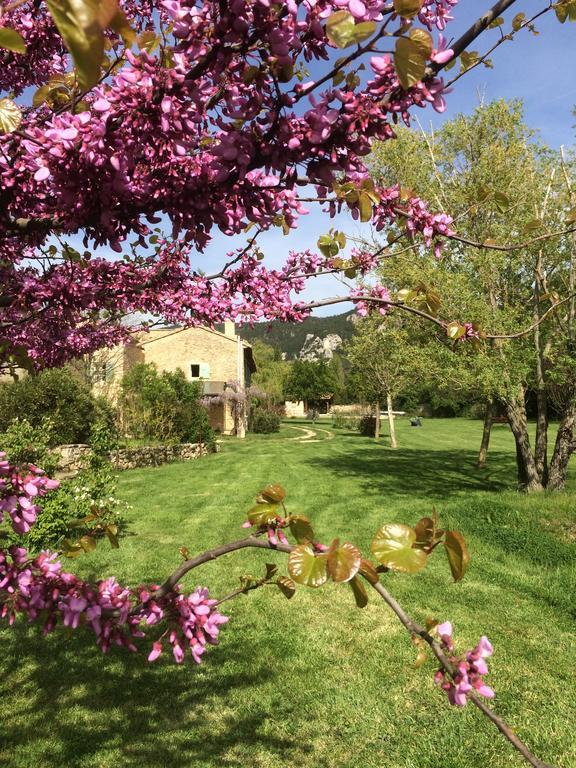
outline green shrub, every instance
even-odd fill
[[[19,381],[0,384],[0,431],[5,431],[13,419],[27,420],[32,427],[39,428],[47,417],[51,420],[50,446],[88,442],[91,426],[98,418],[112,420],[114,416],[112,407],[104,401],[93,396],[89,388],[80,381],[76,373],[69,368],[47,370],[37,375],[26,376]]]
[[[359,428],[361,417],[337,413],[332,415],[332,426],[336,429],[347,429],[357,431]]]
[[[281,420],[278,414],[273,411],[268,410],[264,410],[260,408],[253,408],[250,415],[249,431],[254,433],[265,434],[279,432]]]
[[[37,552],[43,549],[60,549],[65,540],[76,541],[83,536],[104,537],[106,527],[111,525],[114,539],[123,526],[123,512],[129,508],[127,504],[115,496],[117,478],[112,472],[110,467],[110,471],[102,470],[95,473],[85,472],[62,482],[58,489],[49,493],[39,501],[40,510],[35,524],[27,534],[19,538],[19,542],[33,552]]]
[[[207,411],[201,403],[202,385],[198,382],[191,382],[187,380],[183,371],[167,372],[159,373],[153,364],[140,363],[133,366],[123,378],[121,386],[121,401],[123,422],[126,433],[133,438],[171,443],[186,442],[196,442],[211,443],[214,438]]]
[[[369,437],[375,437],[376,421],[375,416],[368,416],[364,416],[359,420],[358,429],[361,435]]]
[[[34,427],[25,419],[14,418],[8,425],[5,431],[0,434],[0,449],[6,453],[11,462],[18,464],[33,464],[45,471],[47,475],[52,475],[57,468],[58,457],[49,450],[53,439],[53,422],[47,418],[42,419],[39,425]]]
[[[21,543],[32,553],[45,549],[57,549],[69,530],[69,525],[75,515],[74,503],[67,482],[63,482],[58,489],[49,493],[39,501],[40,509],[36,521],[28,533],[20,538]]]

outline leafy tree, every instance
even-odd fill
[[[333,368],[324,360],[317,361],[295,360],[292,365],[284,386],[284,393],[285,399],[295,401],[304,401],[308,407],[316,406],[332,398],[339,389],[339,383]]]
[[[113,408],[101,398],[95,398],[87,387],[82,384],[69,366],[61,369],[47,370],[33,376],[24,376],[17,381],[0,384],[0,430],[7,430],[13,418],[27,421],[33,428],[41,428],[46,418],[51,421],[50,442],[52,446],[63,444],[88,442],[92,425],[99,419],[114,420]]]
[[[476,355],[458,341],[461,326],[457,321],[439,333],[452,339],[454,354],[447,359],[445,383],[469,381],[469,399],[487,402],[486,419],[480,461],[485,461],[493,404],[502,404],[516,440],[519,484],[530,490],[562,487],[565,476],[567,452],[560,449],[562,444],[571,445],[570,429],[561,429],[552,460],[547,462],[548,390],[555,376],[567,397],[560,412],[562,424],[573,423],[574,401],[570,396],[571,370],[553,362],[564,358],[571,341],[567,316],[557,312],[540,322],[551,305],[559,299],[574,272],[571,238],[541,242],[522,248],[495,250],[489,259],[465,241],[506,243],[514,232],[525,238],[563,228],[571,206],[559,178],[560,157],[537,142],[523,121],[521,104],[500,102],[480,106],[471,117],[459,116],[434,135],[403,132],[392,146],[381,145],[375,153],[373,170],[377,179],[383,175],[440,200],[457,214],[460,239],[448,248],[440,261],[416,249],[385,261],[381,270],[385,279],[409,305],[455,320],[463,318],[476,321],[480,337],[484,327],[505,335],[535,323],[533,331],[511,342],[495,339],[479,347]],[[536,391],[538,406],[536,450],[532,452],[527,427],[525,400],[528,391]],[[432,355],[428,362],[437,368]]]
[[[402,391],[410,378],[409,364],[410,356],[408,345],[409,334],[407,330],[402,328],[391,318],[384,321],[376,316],[367,318],[357,323],[355,335],[346,347],[354,389],[361,399],[375,405],[375,437],[378,441],[380,434],[380,417],[381,403],[386,402],[388,417],[391,448],[397,448],[397,444],[393,413],[393,404],[395,399]]]
[[[279,349],[256,338],[252,343],[252,349],[257,369],[251,380],[252,385],[266,393],[271,402],[278,403],[283,401],[284,384],[289,373],[290,363],[283,360]]]

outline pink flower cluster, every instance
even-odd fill
[[[478,330],[473,323],[467,322],[462,324],[466,332],[457,340],[460,342],[464,342],[468,341],[472,339],[480,340],[480,334]]]
[[[148,660],[153,661],[161,653],[163,638],[167,636],[177,663],[183,662],[185,648],[189,646],[193,660],[198,663],[207,643],[216,644],[220,626],[229,619],[215,610],[216,601],[208,598],[208,589],[198,588],[188,596],[181,594],[178,587],[161,598],[154,598],[155,587],[132,590],[122,586],[112,577],[92,585],[63,570],[55,553],[43,552],[32,560],[24,548],[14,546],[0,552],[0,616],[12,624],[19,615],[26,617],[30,622],[42,620],[44,635],[52,632],[58,624],[74,630],[83,625],[95,632],[97,645],[106,653],[113,644],[134,652],[138,650],[134,640],[145,637],[143,627],[165,624],[166,628],[160,639],[155,641]]]
[[[146,614],[146,623],[151,626],[156,624],[166,617],[169,621],[169,627],[159,640],[155,641],[148,657],[148,661],[153,661],[159,657],[163,649],[163,642],[165,638],[172,649],[173,656],[177,663],[184,661],[185,649],[189,648],[194,661],[199,664],[208,644],[217,645],[220,626],[228,621],[229,617],[220,614],[215,608],[217,601],[209,598],[208,588],[199,587],[188,596],[170,592],[160,603],[154,599],[154,593],[144,591],[140,593],[143,608],[141,613]]]
[[[28,532],[35,521],[39,510],[35,500],[59,486],[59,482],[45,476],[42,470],[30,464],[23,467],[17,467],[9,462],[4,452],[0,452],[0,523],[3,519],[4,514],[8,514],[14,531],[21,534]]]
[[[154,646],[151,658],[166,635],[178,664],[183,660],[185,647],[189,646],[194,661],[199,662],[206,643],[216,644],[220,625],[229,620],[215,609],[216,601],[209,598],[207,589],[197,588],[190,596],[182,595],[178,586],[162,597],[155,596],[156,586],[131,590],[111,578],[92,584],[62,570],[62,565],[56,553],[44,552],[32,559],[24,547],[12,546],[6,550],[0,549],[0,616],[12,624],[19,614],[31,621],[42,620],[44,634],[50,633],[59,623],[72,630],[84,625],[91,628],[101,649],[106,653],[113,643],[136,652],[135,639],[143,637],[142,625],[156,625],[162,622],[167,626],[164,633]],[[4,512],[10,515],[13,529],[18,533],[26,533],[35,521],[38,510],[35,500],[60,484],[47,478],[42,471],[29,464],[24,471],[9,462],[4,453],[0,453],[0,521]]]
[[[277,546],[278,543],[285,544],[289,543],[282,529],[284,529],[289,525],[288,520],[278,514],[275,520],[269,522],[265,525],[259,525],[248,520],[243,523],[241,527],[245,528],[256,527],[266,532],[267,538],[272,546]]]
[[[0,91],[11,91],[18,97],[27,87],[43,85],[52,76],[66,71],[68,58],[67,51],[44,2],[33,2],[29,0],[17,9],[0,16],[0,27],[8,27],[16,30],[24,39],[27,49],[26,55],[0,48]]]
[[[483,678],[488,672],[486,661],[493,653],[493,648],[487,637],[482,636],[477,646],[466,653],[464,659],[459,659],[451,654],[450,659],[457,671],[453,678],[449,678],[443,668],[435,674],[435,681],[447,693],[449,701],[452,705],[462,707],[467,704],[469,694],[475,692],[487,698],[493,698],[495,694],[492,688],[487,685]],[[446,650],[452,653],[453,649],[453,628],[451,622],[445,622],[436,628],[442,644]]]
[[[358,315],[364,317],[371,313],[376,312],[383,316],[387,315],[388,306],[385,302],[392,301],[391,295],[385,286],[378,284],[373,286],[361,285],[350,292],[350,298],[355,303]],[[370,302],[370,297],[382,300],[377,302]],[[354,297],[369,297],[360,299]]]
[[[306,183],[324,200],[336,182],[361,184],[368,176],[364,161],[373,141],[394,138],[393,124],[399,119],[409,122],[409,109],[428,105],[443,110],[444,83],[434,75],[404,92],[400,85],[390,56],[372,58],[373,79],[368,82],[346,80],[337,86],[300,82],[295,73],[303,61],[330,60],[334,47],[326,35],[325,20],[336,11],[348,9],[358,22],[393,15],[390,4],[376,0],[308,0],[296,2],[189,0],[124,0],[121,4],[137,32],[165,25],[166,52],[129,51],[113,74],[84,98],[85,111],[26,109],[19,132],[0,136],[0,279],[4,304],[0,340],[5,358],[25,352],[37,368],[60,364],[67,359],[121,342],[129,333],[121,318],[134,312],[158,316],[169,322],[209,325],[227,318],[250,322],[262,319],[301,320],[308,312],[293,298],[326,263],[314,254],[290,254],[283,269],[269,270],[250,252],[215,280],[194,272],[188,259],[192,245],[202,251],[216,227],[227,235],[241,234],[250,223],[263,230],[279,225],[289,232],[306,212],[299,193]],[[42,1],[36,14],[25,2],[0,21],[20,30],[29,44],[28,55],[0,52],[6,63],[1,75],[12,90],[34,81],[10,75],[17,62],[41,79],[65,65],[64,59],[49,63],[64,50]],[[409,234],[422,234],[427,245],[440,249],[440,238],[450,235],[450,217],[431,213],[417,197],[403,204],[398,189],[379,190],[383,202],[373,206],[373,221],[378,231],[403,217]],[[85,247],[108,245],[123,256],[114,260],[84,254],[63,262],[49,239],[56,229],[61,239],[82,230]],[[163,242],[154,256],[141,255],[153,223],[171,222],[173,245]],[[437,0],[423,4],[420,22],[440,28],[455,0]],[[360,203],[340,197],[327,204],[330,216],[345,207],[358,219]],[[131,257],[122,252],[129,236],[135,236]],[[111,43],[119,53],[122,43],[110,32]],[[43,66],[33,56],[42,48]],[[16,223],[31,222],[23,231]]]
[[[451,13],[454,7],[458,4],[458,0],[425,0],[421,9],[418,15],[419,20],[430,29],[434,27],[441,31],[445,29],[448,22],[453,19]]]

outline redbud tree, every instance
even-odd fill
[[[415,107],[444,111],[448,84],[442,73],[460,61],[455,80],[488,57],[469,48],[489,26],[501,30],[496,47],[527,28],[543,13],[554,12],[561,22],[576,19],[575,0],[545,3],[530,19],[520,10],[506,29],[500,14],[520,1],[500,0],[457,40],[448,44],[444,33],[457,9],[457,0],[141,0],[14,0],[0,4],[0,369],[39,370],[126,340],[135,327],[125,317],[151,317],[185,325],[211,325],[219,321],[302,320],[316,305],[298,299],[309,279],[338,271],[358,280],[356,288],[331,302],[352,300],[360,313],[403,309],[442,326],[450,340],[477,343],[489,335],[467,318],[442,318],[431,310],[430,296],[411,304],[368,277],[385,252],[357,249],[345,256],[346,236],[332,227],[318,242],[318,251],[288,252],[282,268],[269,269],[258,246],[259,234],[277,226],[288,236],[311,206],[320,206],[328,219],[342,212],[389,233],[389,243],[404,239],[441,254],[444,240],[458,237],[449,212],[435,211],[412,192],[373,184],[364,163],[374,141],[394,140],[396,123],[408,123]],[[440,663],[436,680],[454,706],[477,705],[534,767],[543,765],[482,699],[494,696],[485,678],[492,647],[484,636],[473,650],[456,653],[450,622],[421,626],[412,620],[383,586],[380,576],[391,569],[411,574],[421,570],[438,546],[445,550],[454,579],[462,579],[470,556],[460,532],[442,530],[434,515],[415,525],[383,524],[372,540],[372,563],[350,542],[319,543],[307,517],[287,513],[283,487],[274,484],[261,491],[247,521],[252,534],[192,558],[184,549],[184,561],[163,584],[125,588],[112,578],[92,585],[65,571],[56,552],[33,557],[16,545],[0,552],[0,603],[2,616],[11,623],[20,615],[41,623],[46,634],[60,625],[91,629],[104,652],[114,643],[136,651],[148,637],[150,662],[168,648],[180,663],[188,650],[196,663],[227,620],[218,609],[223,600],[273,582],[289,598],[299,584],[315,588],[330,580],[349,585],[359,608],[368,600],[365,584],[386,602],[419,646],[419,659],[428,647]],[[218,601],[202,587],[185,596],[178,584],[187,572],[211,559],[248,547],[288,554],[288,576],[269,563],[263,576]],[[37,466],[16,466],[3,454],[0,463],[0,512],[16,532],[25,535],[36,519],[38,500],[55,486]],[[247,233],[245,245],[231,250],[224,266],[210,275],[195,267],[195,256],[207,247],[216,230],[230,237]],[[64,554],[72,557],[95,547],[94,535],[68,541]],[[114,529],[101,523],[113,546],[118,544]]]

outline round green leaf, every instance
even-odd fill
[[[20,126],[22,119],[22,112],[12,99],[4,98],[0,100],[0,134],[7,134],[13,132]]]
[[[327,553],[327,569],[334,583],[350,581],[358,572],[360,568],[362,560],[360,550],[352,544],[347,542],[341,545],[339,544],[339,540],[335,539]]]
[[[295,548],[290,554],[288,564],[288,570],[290,575],[294,581],[303,585],[315,588],[322,586],[327,580],[328,576],[327,567],[327,554],[315,554],[313,549],[308,545],[304,544]]]
[[[279,503],[283,501],[286,497],[286,492],[282,485],[275,483],[277,484],[271,484],[267,486],[261,491],[259,495],[266,501],[270,503]]]
[[[291,599],[294,595],[296,591],[294,581],[284,576],[280,576],[276,582],[277,586],[287,599]]]
[[[278,516],[278,504],[260,503],[250,509],[248,513],[248,520],[254,525],[267,525],[273,522],[275,522]]]
[[[6,27],[0,27],[0,48],[9,50],[16,53],[22,54],[26,54],[26,43],[20,34],[14,29]]]
[[[423,0],[394,0],[393,4],[395,12],[404,18],[412,18],[418,14],[421,9],[423,4]]]
[[[89,535],[84,535],[79,539],[78,543],[82,548],[86,552],[90,552],[96,549],[97,543],[93,537]]]
[[[333,13],[328,19],[326,25],[326,33],[329,40],[335,45],[340,48],[344,48],[354,42],[354,37],[355,22],[352,14],[344,10]]]
[[[292,534],[297,542],[300,544],[311,542],[314,540],[314,532],[308,520],[305,516],[291,516],[289,519],[289,526]]]
[[[452,340],[457,340],[463,337],[466,332],[466,328],[456,321],[453,321],[446,326],[446,333],[448,337]]]
[[[406,573],[416,573],[425,567],[427,559],[426,553],[421,549],[414,549],[413,545],[416,540],[416,533],[413,528],[403,524],[394,523],[383,525],[376,534],[371,545],[371,549],[378,561],[390,569]]]
[[[425,75],[427,59],[423,54],[421,46],[415,41],[406,37],[400,37],[397,41],[395,49],[394,60],[398,78],[404,90],[407,90],[422,80]]]
[[[72,56],[78,75],[79,84],[83,90],[88,90],[96,84],[100,76],[101,66],[104,55],[104,39],[103,30],[99,18],[99,3],[94,0],[45,0],[54,22],[65,44]]]

